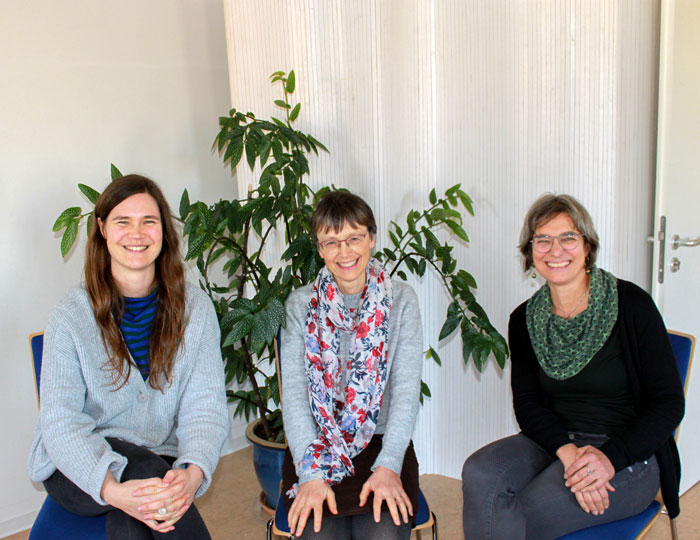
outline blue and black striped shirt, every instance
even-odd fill
[[[156,312],[158,288],[153,293],[145,297],[139,298],[124,297],[125,307],[124,313],[119,325],[124,341],[144,380],[148,378],[150,372],[149,359],[149,351],[150,337]]]

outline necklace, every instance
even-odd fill
[[[590,285],[588,285],[585,289],[582,296],[580,298],[574,306],[569,312],[564,314],[563,317],[566,320],[568,320],[576,309],[580,306],[584,299],[587,295],[589,291]],[[556,309],[561,312],[563,312],[564,311],[557,307]]]

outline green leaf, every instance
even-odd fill
[[[190,206],[190,202],[188,192],[185,188],[181,197],[179,205],[179,209],[180,217],[184,220],[187,216],[189,212]]]
[[[467,234],[464,230],[462,226],[455,222],[451,220],[446,220],[445,222],[452,231],[455,234],[461,239],[465,241],[465,242],[469,242],[469,238]]]
[[[435,204],[437,201],[436,189],[434,188],[430,191],[429,198],[430,204]]]
[[[56,220],[51,231],[56,232],[67,226],[76,218],[80,215],[82,211],[80,207],[70,207],[62,212],[60,216]]]
[[[206,248],[208,240],[208,235],[203,234],[199,236],[194,236],[190,235],[189,240],[188,246],[188,250],[185,259],[190,260],[200,256]]]
[[[382,252],[386,258],[392,261],[396,261],[397,257],[394,251],[387,247],[382,251]]]
[[[115,179],[123,177],[123,175],[119,169],[112,163],[111,165],[110,163],[110,172],[112,181],[116,180]]]
[[[297,103],[292,110],[290,114],[290,120],[291,122],[295,121],[299,114],[301,106],[301,103]]]
[[[263,140],[262,144],[259,148],[259,158],[261,167],[265,167],[267,161],[271,150],[271,143],[267,135]]]
[[[474,216],[473,203],[472,199],[463,191],[461,189],[457,189],[457,194],[461,201],[464,206],[471,215]]]
[[[460,321],[459,312],[459,307],[456,300],[449,305],[447,310],[446,319],[441,329],[439,336],[439,340],[442,340],[449,336],[457,327]]]
[[[398,249],[400,245],[400,242],[396,235],[395,235],[393,231],[390,230],[389,232],[390,238],[394,246]]]
[[[468,319],[462,319],[460,327],[461,325],[462,352],[464,364],[468,363],[469,356],[471,355],[475,345],[475,341],[479,334],[474,329],[469,323]]]
[[[421,394],[426,396],[427,397],[431,397],[431,393],[429,388],[427,384],[423,381],[421,379]]]
[[[441,360],[437,352],[431,347],[429,347],[429,348],[425,355],[427,359],[431,358],[434,360],[437,365],[441,366],[442,364]]]
[[[253,345],[266,343],[270,341],[270,334],[274,334],[271,329],[270,317],[268,311],[260,311],[254,317],[254,322],[251,334],[251,338]]]
[[[461,269],[457,273],[457,277],[464,283],[470,287],[475,289],[477,288],[477,284],[473,276],[465,270]]]
[[[275,327],[275,335],[280,326],[284,324],[286,318],[284,305],[282,301],[278,298],[274,298],[268,306],[267,311],[269,312],[271,321]]]
[[[407,277],[406,274],[402,270],[398,270],[396,273],[402,280],[407,281]]]
[[[278,106],[286,109],[290,109],[291,107],[289,104],[282,100],[278,100],[280,99],[274,101],[274,103]]]
[[[252,137],[247,137],[245,144],[245,152],[247,161],[250,168],[252,170],[254,169],[256,158],[256,144]]]
[[[290,71],[287,77],[286,90],[286,92],[290,94],[294,92],[295,88],[295,74],[294,70],[290,70]]]
[[[64,258],[68,253],[73,245],[77,236],[78,228],[78,220],[74,220],[69,223],[64,232],[61,242],[61,254]]]
[[[275,117],[271,117],[271,118],[276,125],[281,128],[285,128],[287,127],[286,124],[277,118]],[[274,151],[274,146],[273,149]]]
[[[87,223],[86,231],[88,238],[89,236],[93,226],[94,218],[94,213],[90,213],[88,216]]]
[[[250,315],[245,318],[237,322],[227,336],[222,345],[224,347],[232,345],[248,335],[253,327],[253,316]]]
[[[255,302],[248,298],[242,297],[234,300],[231,304],[231,309],[242,309],[246,310],[250,313],[254,312],[257,308]]]
[[[94,189],[84,184],[78,183],[78,187],[83,194],[84,194],[93,205],[96,204],[97,200],[99,199],[100,193]]]
[[[243,154],[243,142],[242,138],[239,138],[229,144],[224,155],[224,161],[230,160],[230,167],[233,171],[238,164]]]

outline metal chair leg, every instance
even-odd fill
[[[436,515],[432,512],[431,512],[433,520],[433,528],[432,526],[433,534],[433,540],[438,540],[438,525]]]
[[[274,521],[274,517],[272,518],[270,518],[267,524],[267,540],[272,540],[272,529]]]
[[[678,540],[678,536],[677,527],[675,519],[670,519],[671,534],[672,540]]]

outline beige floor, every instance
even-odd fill
[[[259,490],[252,466],[252,453],[249,447],[222,458],[210,490],[199,500],[197,504],[215,540],[261,540],[265,538],[265,525],[268,517],[259,510],[256,500]],[[444,540],[458,540],[462,539],[461,522],[461,494],[460,481],[438,475],[422,475],[421,487],[438,518],[440,538]],[[678,519],[679,537],[683,540],[700,539],[700,483],[681,498],[682,512]],[[667,516],[660,516],[644,540],[664,540],[670,538]],[[28,531],[8,536],[5,540],[27,540]],[[422,538],[430,538],[425,533]]]

